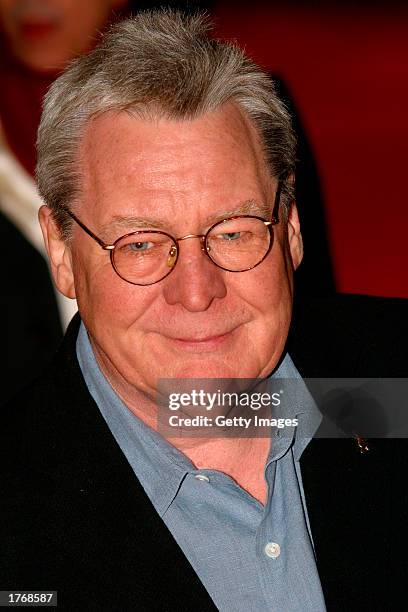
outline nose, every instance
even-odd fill
[[[191,312],[199,312],[207,310],[215,299],[223,299],[227,292],[225,281],[225,273],[210,261],[203,251],[202,241],[199,236],[189,235],[179,242],[179,257],[175,268],[172,273],[164,282],[164,296],[167,303],[171,305],[179,304]]]

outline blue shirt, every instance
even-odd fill
[[[318,427],[319,413],[305,386],[296,385],[296,394],[301,390],[302,397],[293,397],[293,414],[299,418],[299,426],[292,436],[275,434],[265,469],[268,493],[265,507],[224,473],[209,469],[196,469],[190,460],[131,412],[114,391],[98,366],[85,328],[82,323],[77,342],[77,356],[88,388],[118,444],[154,506],[198,575],[219,610],[223,611],[242,612],[273,610],[279,612],[320,612],[326,610],[316,566],[301,477],[299,459],[310,439],[309,433]],[[287,355],[273,376],[281,378],[301,378],[292,362]],[[301,413],[297,408],[301,404]]]

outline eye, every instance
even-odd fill
[[[126,248],[131,251],[135,252],[139,252],[146,251],[155,246],[152,242],[144,241],[142,242],[132,242],[126,245]]]
[[[236,231],[236,232],[221,233],[221,237],[224,239],[229,241],[233,241],[239,239],[241,236],[241,232]]]
[[[232,246],[234,245],[236,246],[245,244],[253,239],[253,233],[247,229],[243,228],[237,229],[235,231],[221,232],[215,232],[210,235],[210,239],[214,240],[218,243],[220,247],[224,244],[225,248],[228,244]]]

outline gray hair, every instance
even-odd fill
[[[64,74],[55,81],[46,96],[37,141],[38,152],[37,179],[40,195],[50,207],[63,237],[69,238],[71,221],[64,209],[71,207],[80,194],[81,178],[79,155],[81,140],[87,125],[92,118],[109,111],[126,111],[141,117],[163,116],[170,119],[193,119],[215,110],[228,101],[236,103],[247,115],[258,133],[271,174],[283,182],[282,201],[287,207],[293,198],[293,182],[290,178],[294,171],[296,142],[288,112],[276,93],[270,77],[245,55],[237,45],[217,40],[210,36],[211,25],[205,13],[189,16],[177,11],[163,10],[142,12],[113,26],[103,37],[100,44],[87,55],[75,60]]]

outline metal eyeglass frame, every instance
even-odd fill
[[[272,226],[279,223],[279,213],[278,215],[282,186],[282,182],[280,181],[277,188],[271,220],[267,221],[261,217],[254,215],[237,215],[218,221],[211,226],[205,234],[189,234],[182,237],[176,238],[164,231],[147,229],[139,230],[125,234],[116,239],[112,244],[107,244],[87,227],[78,217],[67,208],[63,210],[103,249],[109,251],[111,264],[115,272],[121,279],[130,284],[138,286],[149,286],[158,283],[169,275],[174,269],[177,263],[179,256],[179,242],[191,238],[199,238],[202,244],[201,249],[207,256],[214,265],[223,270],[229,272],[244,272],[253,269],[262,263],[271,250],[273,243],[273,237]],[[268,228],[269,234],[269,246],[262,259],[253,266],[240,270],[230,270],[218,264],[211,258],[209,245],[207,245],[207,238],[212,229],[218,225],[239,218],[253,218],[261,220]],[[170,255],[175,258],[172,266],[166,274],[156,281],[149,283],[136,283],[127,279],[122,276],[116,267],[114,257],[114,253],[116,246],[121,240],[130,236],[136,236],[143,233],[152,233],[164,235],[171,239],[174,244],[171,248]]]

